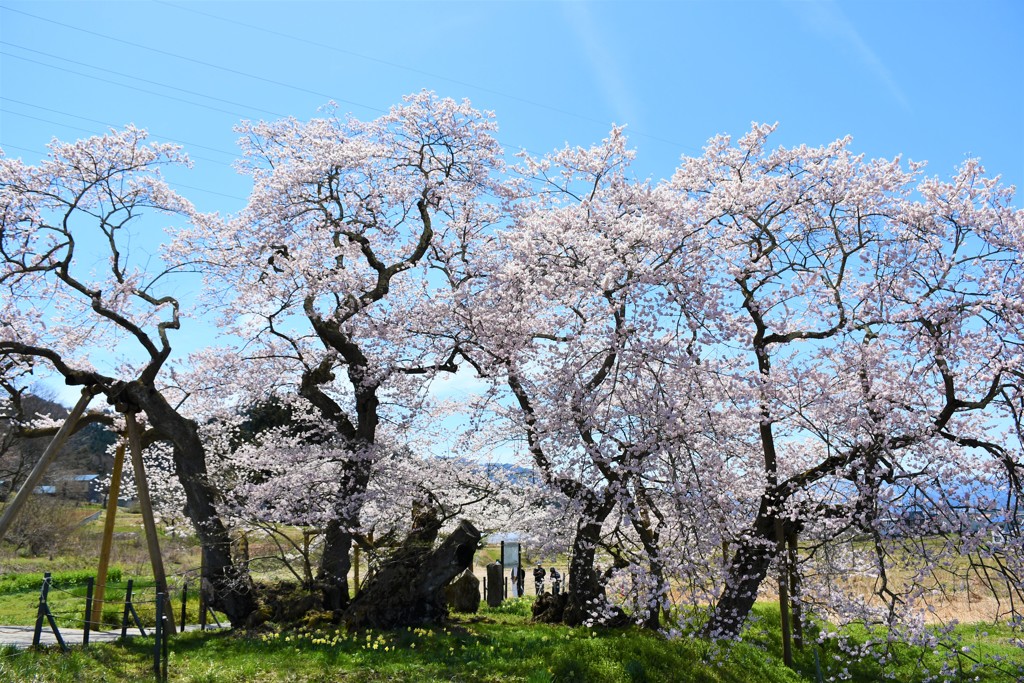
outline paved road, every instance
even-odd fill
[[[19,648],[26,648],[32,645],[34,629],[32,626],[0,626],[0,645],[12,645]],[[120,638],[121,633],[120,629],[101,631],[90,631],[90,643],[99,642],[113,642]],[[60,628],[61,635],[67,645],[82,645],[84,631],[80,629],[68,628]],[[40,641],[41,645],[53,645],[57,643],[56,638],[48,625],[44,625]],[[199,624],[191,624],[186,626],[186,631],[195,631],[200,629]],[[130,637],[140,635],[138,629],[130,629],[128,633]],[[154,630],[147,628],[147,635],[152,635]],[[216,629],[215,625],[207,629],[211,630]]]

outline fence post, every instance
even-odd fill
[[[162,670],[160,676],[161,683],[166,683],[168,678],[169,648],[168,638],[165,635],[162,639],[163,648],[162,655]],[[172,609],[170,599],[168,595],[167,601],[168,609]],[[173,630],[173,620],[167,620],[167,622]]]
[[[201,546],[201,561],[199,591],[199,623],[201,631],[206,631],[207,619],[206,611],[207,607],[205,589],[204,591],[206,576],[206,546]]]
[[[41,589],[37,612],[37,617],[34,629],[32,647],[39,647],[43,621],[45,617],[45,613],[47,609],[47,600],[51,578],[51,572],[45,572]]]
[[[127,636],[128,622],[130,611],[133,587],[133,579],[129,579],[127,583],[124,608],[122,622],[121,638],[126,638]]]
[[[83,636],[83,647],[87,647],[89,643],[90,628],[92,617],[92,608],[95,577],[88,577],[87,582],[87,588],[85,612]]]
[[[180,632],[185,632],[188,586],[188,582],[187,579],[183,582],[182,591],[181,615],[180,622]]]
[[[33,647],[38,647],[40,642],[43,618],[47,619],[51,629],[55,637],[63,652],[67,653],[69,649],[60,632],[55,619],[48,606],[48,594],[52,579],[50,572],[45,572],[44,577],[37,614],[37,619],[33,635]]]
[[[159,591],[156,595],[156,619],[155,632],[154,655],[154,673],[159,681],[162,670],[161,664],[162,637],[165,637],[163,624],[164,614],[164,605],[165,595]]]

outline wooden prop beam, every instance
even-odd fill
[[[164,612],[170,634],[175,631],[172,607],[167,589],[167,582],[160,552],[155,523],[142,456],[141,433],[133,412],[125,412],[129,446],[133,466],[138,497],[146,535],[147,544],[154,576],[157,586],[157,592],[162,594],[166,603]]]
[[[41,480],[54,459],[73,432],[78,422],[94,395],[93,391],[87,388],[83,390],[82,395],[44,452],[13,500],[4,509],[3,514],[0,518],[0,540],[2,540],[20,511]]]
[[[126,446],[123,439],[116,449],[115,456],[108,497],[97,577],[96,591],[90,618],[93,628],[97,629],[101,626],[102,616],[102,609],[105,596],[105,590],[115,522]]]

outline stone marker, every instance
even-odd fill
[[[504,586],[503,569],[501,562],[496,560],[496,561],[486,566],[487,578],[487,593],[486,600],[489,607],[498,607],[502,603]]]
[[[472,572],[471,568],[466,570],[450,583],[445,589],[446,599],[451,609],[456,612],[473,613],[478,612],[481,599],[480,590],[480,581]]]

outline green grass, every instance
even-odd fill
[[[758,606],[760,620],[740,643],[716,644],[694,637],[669,641],[635,629],[601,630],[532,624],[528,620],[529,600],[519,600],[455,621],[444,628],[347,632],[328,627],[286,632],[272,630],[258,634],[191,633],[174,636],[170,643],[169,680],[193,683],[316,681],[393,681],[424,682],[459,681],[549,683],[562,682],[611,683],[665,682],[682,683],[791,683],[816,680],[813,645],[797,652],[795,672],[782,666],[777,621],[770,607]],[[76,648],[66,656],[52,649],[36,652],[0,651],[0,681],[139,681],[151,678],[152,638],[138,638],[125,643]],[[902,645],[891,668],[895,680],[910,683],[926,680],[941,664],[938,657]],[[1013,658],[1016,666],[1024,666],[1023,650],[1010,644],[1010,629],[990,626],[987,637],[972,628],[958,632],[967,648],[970,637],[979,649]],[[853,682],[880,681],[880,666],[871,659],[854,664],[833,658],[838,652],[832,643],[818,648],[825,680],[847,666]],[[994,683],[1011,683],[1017,676],[991,667],[962,679]],[[851,633],[851,638],[862,643],[867,633]]]
[[[0,624],[13,625],[33,625],[36,619],[42,576],[36,573],[2,575],[0,579]],[[82,628],[87,590],[85,578],[92,575],[89,571],[74,570],[62,572],[55,572],[52,577],[53,583],[48,598],[50,611],[57,616],[58,625],[73,628]],[[105,605],[102,611],[104,624],[109,627],[119,627],[122,619],[127,582],[122,580],[122,569],[111,567],[105,599]],[[136,580],[133,592],[133,603],[144,625],[151,626],[155,623],[155,593],[151,577],[147,580]],[[186,623],[197,623],[199,607],[196,585],[192,584],[186,604]],[[172,587],[171,595],[175,619],[180,618],[181,592]],[[219,615],[223,623],[226,617]]]

